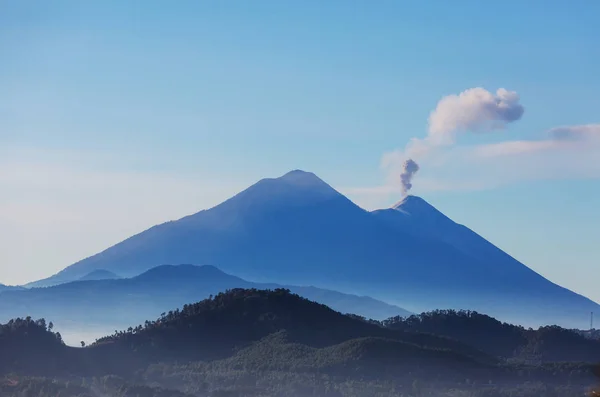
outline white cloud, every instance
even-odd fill
[[[481,145],[475,148],[474,153],[482,157],[490,157],[524,155],[545,152],[554,152],[555,155],[561,153],[570,153],[573,155],[586,151],[600,149],[600,124],[589,124],[587,125],[579,125],[555,127],[546,132],[547,138],[540,140],[507,141],[493,144]]]
[[[469,132],[481,132],[502,129],[510,123],[520,119],[524,112],[518,93],[501,88],[494,94],[482,88],[471,88],[457,95],[446,96],[440,100],[430,116],[428,135],[423,139],[413,138],[404,149],[385,153],[381,159],[381,167],[387,174],[386,185],[397,186],[397,190],[402,193],[401,186],[413,186],[404,184],[401,176],[406,174],[404,166],[408,159],[414,159],[419,165],[418,182],[414,184],[418,192],[445,190],[486,189],[523,181],[546,179],[585,178],[600,178],[600,124],[561,126],[548,130],[543,138],[536,140],[515,140],[483,145],[465,146],[456,145],[457,134]],[[371,190],[371,194],[381,196],[385,189]]]
[[[600,124],[589,124],[557,127],[546,131],[546,138],[537,140],[515,140],[489,144],[465,146],[434,146],[424,155],[419,158],[420,167],[418,181],[415,185],[416,194],[438,191],[491,189],[511,184],[537,180],[584,179],[600,179]],[[355,195],[359,202],[387,205],[398,199],[402,192],[400,177],[406,157],[406,151],[398,150],[383,154],[381,161],[381,168],[386,171],[387,178],[384,185],[372,187],[347,189],[349,193]]]
[[[600,124],[588,124],[586,125],[564,126],[554,128],[548,131],[548,135],[553,139],[558,140],[583,141],[591,141],[600,144]]]
[[[464,90],[457,95],[450,95],[442,98],[430,115],[428,135],[423,139],[412,138],[403,150],[385,154],[382,160],[382,168],[386,169],[391,179],[402,186],[405,194],[412,188],[412,180],[417,170],[421,169],[422,162],[428,162],[438,156],[441,148],[454,145],[458,134],[469,132],[479,132],[503,129],[507,124],[520,119],[524,112],[524,108],[519,102],[519,95],[515,92],[500,88],[494,94],[480,87]],[[414,172],[409,172],[406,168],[407,163],[413,165]],[[399,157],[401,161],[401,166],[397,166]]]
[[[497,157],[503,156],[526,155],[546,151],[562,146],[554,141],[549,140],[527,141],[523,140],[521,141],[509,141],[496,143],[492,144],[480,145],[473,147],[473,154],[480,157]]]
[[[494,94],[480,87],[476,87],[464,91],[457,95],[450,95],[443,98],[439,101],[434,111],[430,114],[428,139],[431,143],[444,145],[454,143],[456,134],[461,132],[470,131],[476,132],[502,129],[509,123],[520,119],[524,112],[524,108],[519,102],[519,95],[515,92],[501,88]]]

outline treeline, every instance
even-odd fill
[[[121,378],[113,376],[107,376],[99,378],[74,378],[62,379],[27,377],[21,377],[13,375],[0,380],[0,396],[5,397],[107,397],[198,397],[198,393],[194,395],[171,389],[167,389],[156,386],[149,386],[142,384],[133,384]]]
[[[405,318],[395,317],[380,322],[382,326],[392,329],[405,331],[429,333],[448,337],[462,342],[495,356],[511,360],[533,364],[545,362],[571,362],[578,361],[595,363],[600,361],[600,341],[584,337],[579,332],[555,326],[545,326],[535,330],[501,322],[487,315],[473,311],[459,310],[436,310]]]
[[[6,344],[8,340],[12,341],[21,337],[26,334],[31,334],[44,337],[46,339],[50,339],[54,342],[63,343],[61,335],[57,332],[53,332],[53,322],[46,323],[45,318],[35,320],[30,317],[18,318],[10,320],[7,324],[0,324],[0,343]]]
[[[142,332],[148,334],[165,329],[177,328],[183,325],[190,327],[194,325],[215,326],[216,324],[230,326],[232,330],[236,330],[244,326],[261,324],[248,324],[249,320],[253,322],[257,314],[262,325],[273,324],[270,328],[276,328],[278,323],[290,326],[287,320],[291,320],[289,313],[294,312],[294,319],[309,319],[311,323],[318,323],[322,317],[328,317],[331,310],[325,305],[316,303],[292,293],[287,289],[280,288],[272,290],[244,289],[238,288],[222,292],[196,303],[184,305],[182,309],[177,309],[164,313],[157,319],[153,321],[148,320],[142,325],[130,328],[124,331],[117,331],[113,334],[96,340],[96,344],[114,342]],[[279,312],[285,312],[285,317],[281,317],[272,309],[278,309]],[[311,306],[310,316],[307,316],[306,309],[307,304]]]
[[[468,311],[440,310],[404,318],[397,317],[378,322],[351,315],[344,315],[285,290],[234,289],[162,314],[159,318],[100,339],[86,348],[69,348],[46,320],[17,319],[0,326],[0,375],[0,395],[9,397],[102,396],[142,397],[285,396],[375,397],[380,396],[476,396],[554,396],[569,397],[582,394],[590,384],[592,367],[575,361],[596,361],[598,341],[588,340],[575,332],[556,327],[545,327],[533,330],[502,323],[486,315]]]
[[[32,320],[31,316],[23,319],[19,318],[12,320],[5,324],[0,324],[0,373],[16,370],[39,370],[43,371],[53,366],[53,365],[62,354],[65,347],[60,333],[54,332],[52,323],[46,323],[45,319]]]
[[[342,315],[321,304],[312,302],[285,289],[267,290],[245,289],[233,289],[162,314],[159,318],[96,340],[91,349],[110,344],[118,344],[121,350],[145,351],[161,355],[166,350],[176,353],[182,359],[199,359],[213,359],[225,357],[237,346],[243,346],[284,329],[294,341],[310,346],[321,347],[340,343],[354,338],[379,337],[395,339],[424,347],[453,350],[468,356],[483,358],[477,351],[509,361],[535,365],[546,362],[600,362],[600,341],[587,338],[576,332],[555,326],[544,327],[534,330],[501,322],[489,316],[472,311],[438,310],[404,318],[394,317],[380,322],[353,315]],[[32,349],[36,345],[42,350],[62,345],[62,339],[44,319],[36,320],[27,318],[13,320],[0,327],[0,347],[5,345],[16,354],[24,348]]]
[[[409,382],[376,381],[287,372],[254,372],[227,370],[212,370],[203,365],[190,364],[183,366],[160,365],[149,368],[133,380],[112,376],[92,378],[74,378],[62,379],[21,377],[13,376],[0,379],[0,396],[5,397],[275,397],[418,397],[581,397],[590,392],[591,388],[579,385],[558,385],[539,382],[524,382],[520,384],[499,384],[487,381],[467,379],[460,383],[450,385],[434,380],[425,381],[417,379]]]

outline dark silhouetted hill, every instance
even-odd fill
[[[180,359],[183,355],[189,360],[227,357],[236,350],[277,332],[285,330],[289,342],[316,348],[322,348],[358,338],[371,337],[382,337],[428,349],[451,350],[459,354],[489,363],[494,361],[491,357],[460,342],[437,336],[410,332],[401,332],[389,329],[341,314],[322,304],[316,303],[284,289],[270,290],[234,289],[197,303],[186,305],[181,309],[168,312],[154,322],[146,322],[143,327],[134,328],[98,340],[94,347],[108,346],[113,349],[117,346],[128,350],[148,353],[153,357]]]
[[[439,371],[445,377],[461,373],[474,375],[481,372],[492,372],[495,367],[481,363],[471,358],[450,350],[427,348],[398,340],[381,337],[365,337],[353,339],[329,346],[317,348],[290,341],[294,339],[284,330],[266,337],[235,353],[232,357],[217,362],[213,365],[222,370],[253,371],[287,371],[305,373],[323,372],[333,375],[350,375],[359,371],[361,375],[376,378],[398,377],[401,373],[415,373],[422,371],[430,374],[434,371]]]
[[[398,317],[389,319],[382,322],[385,327],[398,330],[428,333],[447,337],[465,343],[491,355],[520,362],[538,363],[545,362],[587,362],[591,363],[600,362],[600,341],[586,338],[576,331],[566,329],[556,326],[548,326],[533,330],[501,322],[489,316],[475,312],[447,310],[438,310],[404,318]]]
[[[368,396],[430,394],[448,396],[456,394],[439,394],[439,390],[457,390],[479,397],[511,394],[521,396],[549,395],[574,396],[589,382],[591,366],[572,363],[531,364],[499,360],[458,340],[407,330],[391,329],[391,324],[376,324],[342,314],[283,289],[273,290],[235,289],[167,313],[159,318],[100,339],[90,347],[67,348],[44,320],[19,319],[0,326],[0,391],[7,396],[80,396],[117,395],[130,397],[246,395],[267,396],[287,395],[300,397],[308,394],[322,396]],[[554,326],[538,332],[539,343],[578,349],[578,340]],[[544,388],[534,388],[525,393],[516,388],[523,384],[531,386],[544,381]],[[437,324],[443,329],[453,329],[459,320],[450,319],[447,325],[442,321]],[[480,329],[494,330],[493,321],[480,319],[489,324]],[[32,375],[54,379],[51,384],[41,378],[27,378]],[[375,394],[367,392],[374,387],[379,391]],[[499,393],[499,387],[508,394]]]
[[[62,341],[60,334],[52,332],[52,326],[46,323],[45,319],[34,320],[28,317],[14,319],[4,324],[0,324],[0,373],[20,371],[51,372],[59,361],[64,358],[64,354],[66,347]]]

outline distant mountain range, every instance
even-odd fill
[[[17,290],[24,289],[23,287],[13,286],[9,286],[2,284],[0,284],[0,292],[7,291]]]
[[[98,269],[103,269],[128,278],[158,265],[186,263],[212,265],[248,280],[283,284],[308,285],[372,297],[418,312],[439,308],[459,308],[477,310],[505,320],[526,325],[557,324],[569,327],[581,327],[586,323],[590,312],[600,310],[595,302],[550,282],[467,228],[454,222],[420,198],[409,196],[393,208],[371,212],[361,209],[312,173],[293,171],[279,178],[264,179],[214,208],[153,227],[97,254],[74,264],[52,277],[28,286],[47,286],[77,280]]]
[[[95,270],[80,278],[79,277],[79,281],[104,280],[117,279],[121,278],[119,276],[112,272],[102,269],[97,269],[99,270]]]
[[[30,316],[34,318],[45,318],[54,322],[59,330],[66,335],[73,333],[73,329],[89,329],[91,324],[97,331],[106,332],[142,323],[146,320],[156,318],[163,312],[175,309],[230,289],[241,288],[274,289],[285,287],[281,285],[253,283],[225,273],[212,266],[202,266],[182,265],[176,266],[162,265],[130,279],[110,279],[77,281],[44,288],[36,288],[4,292],[0,298],[0,322],[6,322],[13,318]],[[350,313],[380,320],[394,316],[407,316],[411,313],[401,308],[368,297],[352,295],[313,287],[284,286],[292,291],[311,300],[324,304],[343,313]]]

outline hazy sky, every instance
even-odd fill
[[[82,1],[25,2],[13,0],[0,4],[0,282],[11,284],[42,278],[152,225],[210,207],[260,179],[298,168],[312,171],[365,208],[388,206],[400,198],[399,174],[403,159],[416,148],[408,142],[442,142],[417,155],[421,167],[413,180],[413,190],[458,222],[465,224],[551,280],[599,300],[600,164],[600,30],[597,23],[600,5],[596,0],[580,1],[293,1],[176,1]],[[501,88],[514,92],[508,108],[503,105]],[[509,112],[515,103],[525,109],[519,117]],[[452,97],[477,86],[487,91],[468,91],[459,97]]]

